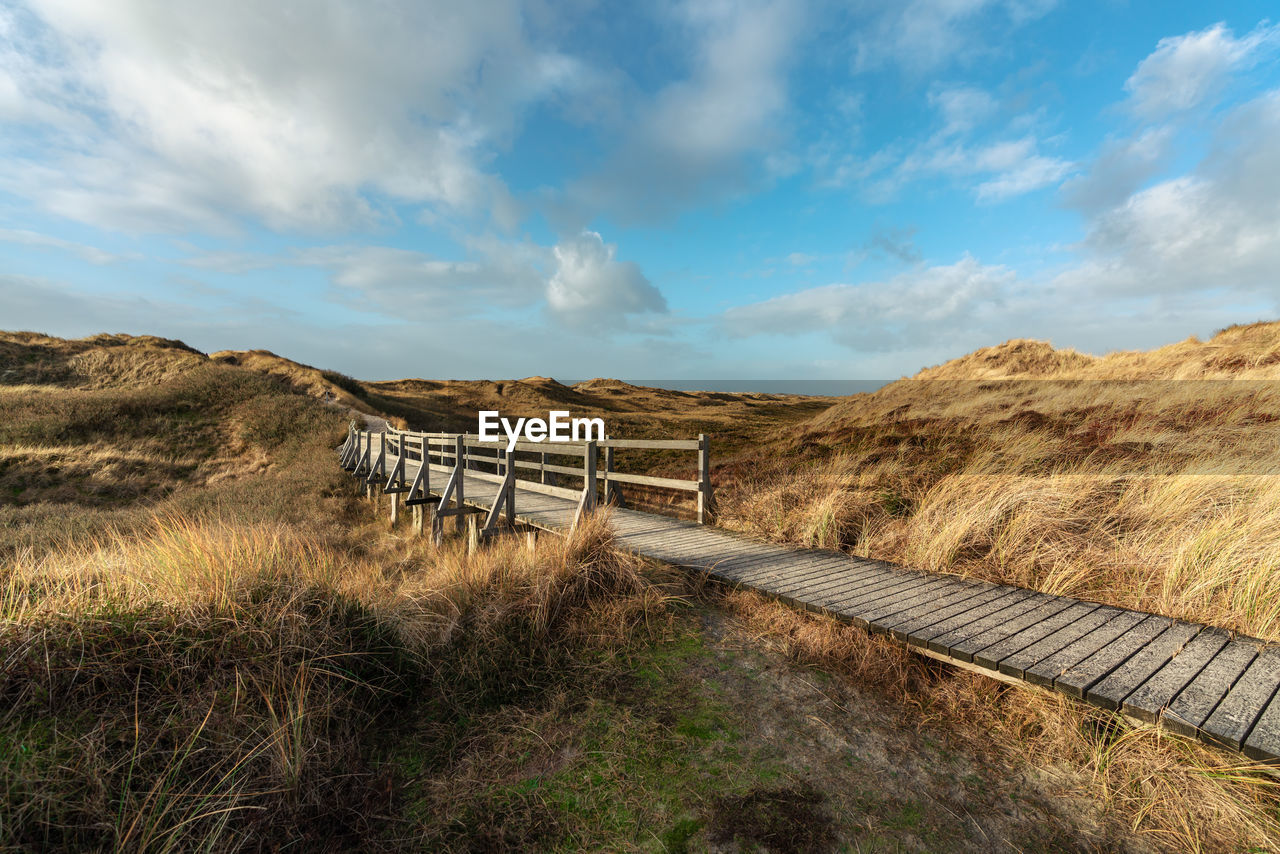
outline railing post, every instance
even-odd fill
[[[610,446],[605,447],[604,484],[604,504],[609,505],[614,504],[614,485],[610,479],[610,474],[613,470],[614,456],[614,448]]]
[[[540,481],[543,485],[547,483],[547,474],[546,467],[548,454],[543,451],[540,455]]]
[[[587,441],[584,453],[584,468],[586,503],[586,510],[591,511],[595,509],[597,504],[596,498],[597,460],[597,445],[595,440]]]
[[[583,518],[595,510],[596,506],[596,456],[597,446],[593,439],[585,444],[583,468],[584,485],[571,527],[573,531]]]
[[[698,466],[699,470],[697,501],[697,515],[699,524],[707,524],[713,521],[715,512],[713,491],[710,476],[709,449],[709,441],[706,434],[699,434],[698,440],[699,444],[698,454],[699,458]]]
[[[515,483],[516,473],[513,457],[515,450],[506,450],[505,457],[504,477],[508,483],[505,508],[508,526],[514,527],[516,522],[515,497]]]
[[[455,492],[457,508],[461,510],[464,506],[465,494],[464,486],[466,465],[465,434],[458,434],[455,438],[455,469],[457,477]],[[460,515],[457,524],[460,528],[462,521]]]

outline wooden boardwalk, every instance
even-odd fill
[[[1280,765],[1280,647],[1206,626],[1076,599],[912,569],[826,550],[792,548],[757,542],[693,522],[615,507],[610,522],[620,544],[642,555],[773,596],[800,607],[827,614],[899,640],[918,651],[1006,681],[1028,682],[1220,746],[1273,765]],[[565,532],[572,527],[581,502],[517,481],[505,484],[495,475],[466,472],[463,487],[466,505],[487,511],[505,488],[513,488],[514,521],[552,532]],[[413,481],[422,463],[406,458],[402,479]],[[356,474],[374,476],[368,464],[355,463]],[[448,475],[454,467],[431,464],[430,471]],[[439,496],[441,484],[432,483],[427,491]]]

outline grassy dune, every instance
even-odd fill
[[[1273,850],[1280,847],[1275,781],[1232,757],[1030,689],[1009,688],[920,659],[879,638],[745,594],[702,587],[614,550],[600,525],[529,552],[514,538],[469,557],[453,539],[439,550],[384,526],[333,462],[352,409],[411,419],[492,405],[519,414],[569,402],[633,431],[713,432],[724,524],[775,540],[820,545],[1175,614],[1276,638],[1276,493],[1268,470],[1274,402],[1262,381],[1280,364],[1280,328],[1256,325],[1154,352],[1095,358],[1020,341],[976,353],[875,393],[838,401],[650,392],[603,380],[567,387],[539,378],[509,383],[364,383],[260,353],[203,355],[166,339],[105,336],[70,342],[25,333],[0,335],[0,686],[1,849],[253,850],[292,847],[327,850],[826,850],[986,850],[996,838],[1023,850]]]
[[[1258,324],[1225,330],[1207,342],[1188,341],[1148,353],[1119,353],[1096,358],[1027,341],[1010,342],[922,372],[871,394],[848,399],[801,426],[793,435],[724,464],[721,495],[726,525],[791,542],[832,546],[928,569],[979,577],[1210,623],[1268,639],[1280,639],[1280,530],[1275,522],[1280,506],[1280,324]]]
[[[73,343],[20,333],[2,338],[6,385],[0,385],[0,645],[4,714],[0,719],[0,850],[256,850],[300,845],[309,849],[398,848],[385,825],[393,806],[392,767],[379,758],[408,709],[416,722],[415,745],[431,755],[467,735],[470,716],[572,680],[588,655],[598,656],[664,608],[665,596],[633,559],[611,549],[604,528],[587,526],[572,541],[548,540],[534,555],[511,539],[470,558],[454,541],[441,551],[387,537],[334,461],[349,415],[293,379],[196,353],[177,342],[105,336]]]
[[[1032,341],[1015,341],[985,349],[836,405],[782,439],[722,463],[718,473],[724,525],[777,541],[830,547],[928,569],[1008,583],[1217,625],[1261,638],[1280,641],[1280,384],[1280,323],[1232,327],[1203,342],[1193,339],[1157,350],[1093,357]],[[1280,849],[1274,779],[1229,756],[1036,691],[1009,688],[960,673],[922,679],[918,663],[896,648],[859,633],[820,628],[814,619],[773,612],[772,624],[802,660],[827,663],[887,687],[956,728],[1046,771],[1065,766],[1086,770],[1084,788],[1171,848],[1193,850]]]

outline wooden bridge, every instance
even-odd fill
[[[1009,682],[1028,682],[1246,755],[1271,765],[1280,765],[1280,646],[1194,623],[1015,587],[926,572],[825,550],[788,548],[754,541],[709,527],[714,510],[707,440],[616,440],[552,444],[519,442],[509,454],[501,444],[464,434],[359,431],[353,428],[341,450],[342,465],[365,483],[370,496],[389,493],[393,524],[403,505],[412,509],[414,529],[440,538],[444,518],[464,520],[473,545],[506,523],[565,533],[602,501],[615,505],[610,522],[620,545],[637,553],[758,591],[898,639],[920,653]],[[685,480],[616,472],[615,450],[697,452],[696,478]],[[621,491],[629,486],[689,494],[691,521],[625,508]],[[575,457],[577,465],[550,464],[548,458]]]

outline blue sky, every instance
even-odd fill
[[[634,379],[890,379],[1008,338],[1035,337],[1092,352],[1150,347],[1280,313],[1280,32],[1265,3],[1066,3],[1049,0],[977,0],[592,3],[238,2],[42,0],[0,4],[0,327],[78,336],[109,330],[177,337],[203,350],[261,348],[365,378],[422,377],[615,376]]]

